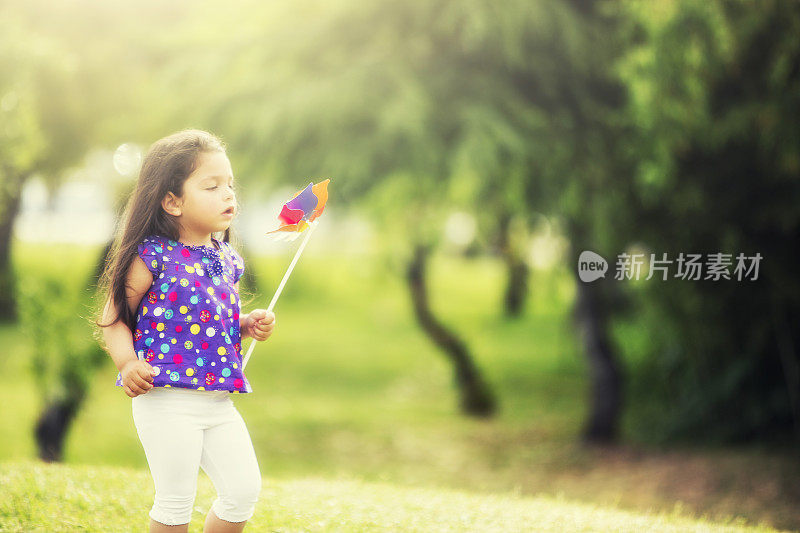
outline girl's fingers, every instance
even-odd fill
[[[143,390],[149,390],[152,386],[151,384],[140,376],[135,376],[134,378],[134,382]]]
[[[267,339],[275,326],[275,319],[273,314],[267,318],[254,319],[250,325],[250,336],[258,341],[263,341]]]
[[[134,378],[130,386],[131,390],[140,394],[146,392],[149,388],[145,381],[140,378]]]

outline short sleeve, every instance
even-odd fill
[[[163,245],[157,240],[151,237],[146,237],[138,246],[138,254],[148,268],[154,276],[158,276],[162,272],[163,250]]]

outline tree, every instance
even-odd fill
[[[639,437],[657,441],[684,439],[728,442],[760,439],[800,439],[800,366],[796,323],[800,315],[800,282],[795,274],[800,233],[800,126],[795,118],[800,107],[800,5],[780,0],[757,3],[681,1],[663,5],[657,14],[634,2],[626,5],[635,46],[620,67],[631,96],[629,115],[638,133],[631,147],[638,159],[635,184],[640,203],[636,206],[637,227],[616,229],[638,239],[646,249],[676,260],[680,253],[731,253],[730,280],[699,279],[650,282],[633,292],[638,318],[627,321],[647,330],[650,342],[638,355],[631,387],[634,414]],[[734,270],[738,253],[763,257],[757,280],[738,280]]]

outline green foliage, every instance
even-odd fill
[[[800,127],[795,117],[800,106],[800,39],[800,10],[795,2],[670,2],[664,11],[652,11],[635,2],[628,4],[630,19],[641,38],[619,67],[632,95],[628,114],[638,133],[633,147],[638,161],[634,184],[640,202],[630,206],[639,224],[616,228],[626,240],[637,240],[647,250],[676,259],[679,253],[740,253],[763,256],[758,281],[651,281],[632,295],[637,305],[632,323],[648,332],[650,342],[628,357],[636,361],[631,377],[631,406],[638,434],[651,440],[682,439],[727,442],[743,440],[799,438],[800,432],[800,361],[796,323],[800,316],[800,283],[794,266],[800,262],[796,244],[800,235],[800,184],[798,180]]]
[[[609,137],[603,116],[620,93],[609,81],[608,63],[618,46],[603,22],[560,2],[505,2],[502,7],[483,0],[467,2],[302,2],[271,4],[245,2],[223,16],[213,9],[215,26],[223,35],[235,28],[236,38],[214,38],[215,46],[203,52],[204,61],[197,65],[194,45],[173,52],[174,63],[194,65],[173,74],[191,95],[175,106],[174,116],[198,121],[227,138],[240,175],[246,183],[296,182],[297,176],[334,178],[331,203],[347,209],[356,202],[373,204],[376,220],[400,226],[400,233],[411,236],[420,226],[441,227],[442,217],[451,208],[474,210],[484,231],[494,231],[499,211],[534,219],[538,210],[573,217],[586,213],[586,194],[575,195],[587,173],[594,173],[598,182],[607,166]],[[201,6],[172,42],[197,43],[208,40],[210,8]],[[593,185],[599,193],[610,178]],[[415,235],[430,243],[436,236]],[[414,213],[408,224],[403,217]]]
[[[83,156],[88,147],[88,138],[92,130],[86,91],[82,84],[83,64],[56,34],[36,32],[37,23],[33,21],[30,4],[23,9],[5,3],[0,10],[0,108],[0,118],[5,126],[0,131],[0,158],[5,163],[2,172],[5,176],[28,175],[39,172],[49,181],[61,179],[61,173]]]
[[[26,276],[19,289],[20,322],[33,347],[29,368],[36,380],[39,395],[46,400],[59,399],[82,399],[88,390],[93,376],[98,366],[105,362],[107,355],[93,339],[89,323],[82,317],[88,310],[84,302],[85,291],[63,277],[41,271],[38,276]]]

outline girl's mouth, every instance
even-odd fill
[[[234,214],[235,210],[232,206],[231,208],[229,208],[223,212],[224,215],[228,215],[232,216]]]

